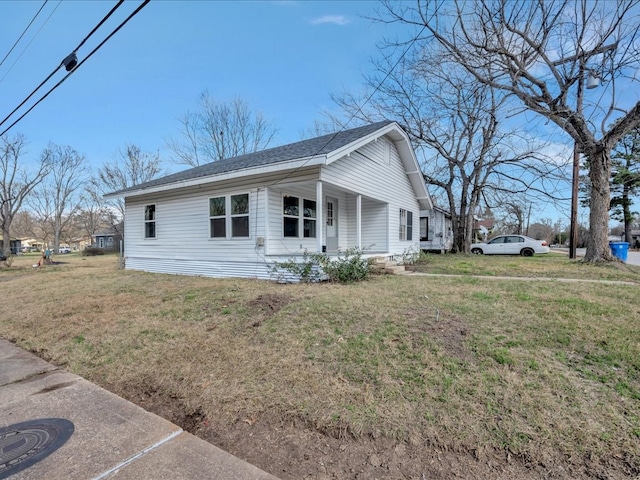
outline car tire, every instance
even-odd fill
[[[472,248],[471,251],[472,254],[479,255],[483,254],[483,253],[482,249],[478,248]]]
[[[531,257],[534,255],[534,251],[532,249],[526,248],[521,251],[521,255],[525,257]]]

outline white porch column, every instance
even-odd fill
[[[269,197],[269,191],[268,187],[264,187],[264,256],[269,255]],[[258,198],[259,196],[259,190],[258,192]],[[257,200],[259,201],[259,197]]]
[[[359,193],[356,198],[356,246],[358,249],[362,249],[361,226],[361,211],[362,197]]]
[[[316,233],[316,244],[317,252],[322,252],[325,229],[325,225],[323,213],[323,186],[322,181],[318,180],[316,183],[316,220],[317,224]]]

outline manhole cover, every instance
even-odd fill
[[[45,458],[65,443],[74,432],[74,424],[68,420],[57,418],[51,418],[28,421],[12,425],[0,429],[0,479],[4,479],[27,468]]]

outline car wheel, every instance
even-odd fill
[[[479,255],[484,253],[483,252],[482,249],[478,248],[472,248],[471,251],[472,255],[473,254]]]
[[[526,248],[521,251],[521,255],[526,257],[530,257],[534,255],[534,251],[532,249]]]

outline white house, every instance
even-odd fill
[[[111,193],[106,197],[125,197],[124,247],[127,269],[153,272],[222,277],[270,278],[270,266],[302,255],[305,250],[333,255],[352,247],[362,248],[366,256],[392,257],[420,250],[419,212],[433,207],[408,136],[396,122],[384,121],[373,124],[211,163]]]
[[[420,248],[424,251],[431,251],[443,253],[451,250],[453,243],[453,237],[451,215],[448,211],[436,206],[428,210],[421,210],[420,215]]]

